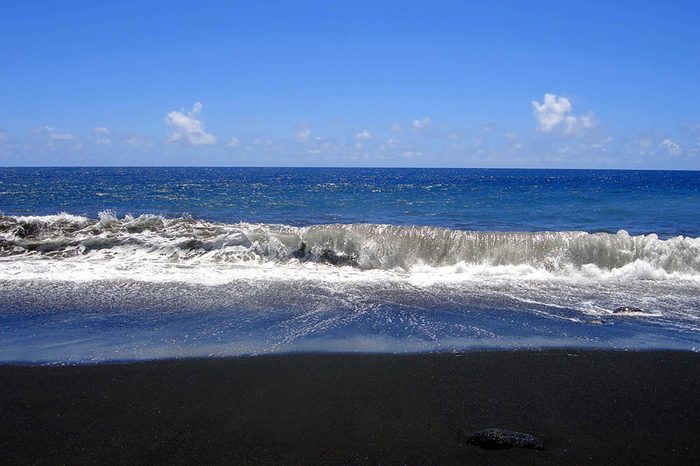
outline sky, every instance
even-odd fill
[[[82,1],[3,0],[0,4],[0,166],[130,165],[205,166],[355,166],[700,169],[700,2],[694,1],[407,1],[130,1],[108,2]]]

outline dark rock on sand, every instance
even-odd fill
[[[540,440],[529,434],[497,428],[491,428],[473,433],[466,438],[466,443],[476,445],[482,448],[495,450],[513,448],[513,447],[524,448],[539,450],[544,450],[544,445]]]
[[[625,313],[644,313],[645,311],[639,308],[626,306],[616,308],[613,312],[614,314]]]

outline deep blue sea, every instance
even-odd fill
[[[380,352],[455,351],[477,348],[539,348],[557,346],[639,349],[656,348],[700,349],[700,172],[563,170],[253,168],[0,168],[0,362],[78,363],[171,357],[212,356],[303,351]]]
[[[96,217],[100,211],[112,210],[121,215],[159,214],[169,218],[186,215],[211,221],[231,223],[243,222],[282,223],[295,226],[335,223],[364,223],[435,226],[463,230],[492,231],[559,231],[616,232],[623,228],[631,234],[655,233],[662,237],[681,235],[700,237],[700,172],[662,171],[449,169],[222,168],[0,168],[0,211],[7,215],[50,215],[63,212]]]

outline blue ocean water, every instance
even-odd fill
[[[563,346],[700,349],[700,172],[565,170],[254,168],[133,168],[0,168],[0,361],[61,363],[298,351],[370,351],[391,352]],[[639,310],[615,312],[622,305]]]
[[[112,210],[120,214],[157,214],[172,218],[186,214],[211,221],[279,223],[298,226],[333,223],[382,223],[398,225],[429,225],[464,230],[499,231],[559,231],[616,232],[623,229],[632,234],[655,233],[662,237],[681,235],[700,237],[700,172],[684,171],[540,170],[504,169],[371,169],[349,168],[142,168],[0,168],[0,211],[6,215],[49,215],[64,212],[95,217],[101,211]]]

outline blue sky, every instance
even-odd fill
[[[700,2],[592,1],[551,2],[381,1],[156,2],[16,1],[0,4],[0,165],[201,165],[636,168],[700,169]]]

